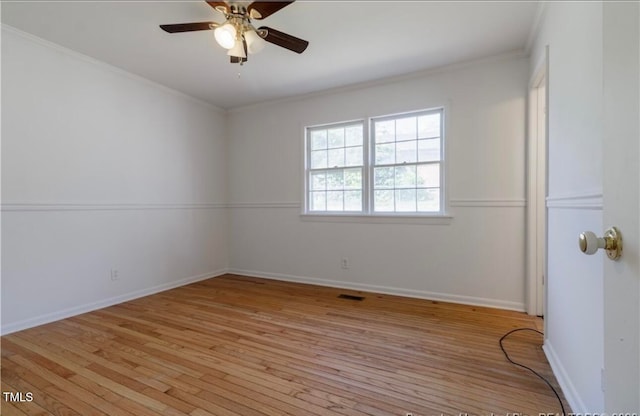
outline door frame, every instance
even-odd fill
[[[548,76],[548,58],[549,54],[547,46],[542,57],[536,66],[529,81],[528,94],[528,123],[527,146],[527,191],[526,224],[526,312],[531,315],[543,316],[545,312],[546,298],[546,287],[543,276],[547,276],[547,213],[546,200],[548,192],[548,117],[549,87]],[[539,95],[540,87],[544,87],[544,129],[540,132]],[[543,192],[540,191],[540,174],[539,169],[540,165],[544,166]],[[541,211],[543,214],[541,219],[539,215]]]

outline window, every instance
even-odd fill
[[[388,212],[403,212],[436,213],[441,211],[440,194],[442,110],[397,116],[376,118],[371,120],[373,185],[373,204],[372,211],[377,213]]]
[[[366,125],[364,121],[359,121],[306,128],[306,196],[305,213],[337,213],[363,215],[443,214],[442,182],[443,152],[443,109],[437,109],[390,116],[375,117]]]
[[[308,187],[309,191],[308,200],[308,211],[352,211],[363,212],[364,145],[363,134],[364,127],[362,122],[339,125],[334,125],[327,127],[309,128],[307,132],[308,140]]]

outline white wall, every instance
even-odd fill
[[[262,104],[234,110],[229,114],[229,155],[231,219],[231,271],[253,275],[390,292],[416,296],[524,310],[525,98],[528,73],[528,58],[510,55],[471,64],[289,100]],[[412,222],[378,223],[311,221],[301,218],[303,168],[302,159],[304,126],[363,118],[432,107],[447,105],[447,178],[453,219],[449,225],[432,225]],[[340,268],[341,257],[349,258],[350,267],[347,271]]]
[[[600,235],[603,231],[602,216],[602,139],[603,135],[602,78],[602,4],[598,2],[548,2],[541,26],[531,54],[531,71],[543,56],[545,47],[549,45],[548,134],[549,170],[548,208],[548,269],[547,288],[548,294],[545,349],[555,373],[574,412],[602,412],[604,405],[601,378],[604,357],[603,346],[603,261],[601,255],[585,256],[578,250],[577,239],[580,232],[590,230]]]
[[[3,27],[2,38],[2,332],[9,332],[162,289],[218,274],[226,269],[228,257],[228,227],[226,205],[227,182],[225,113],[215,108],[70,51]],[[111,268],[119,270],[119,280],[111,281]]]

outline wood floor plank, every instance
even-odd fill
[[[166,405],[141,394],[121,384],[116,380],[111,379],[88,369],[74,362],[67,358],[47,350],[46,347],[42,347],[24,340],[18,334],[10,339],[18,344],[26,350],[48,357],[52,360],[59,362],[63,365],[76,373],[84,376],[95,381],[100,384],[132,400],[136,401],[145,406],[162,413],[168,409]]]
[[[498,345],[498,339],[513,328],[543,328],[541,319],[510,311],[232,275],[226,275],[2,337],[2,386],[12,391],[33,392],[33,403],[2,403],[2,415],[53,415],[180,416],[276,416],[287,415],[336,416],[461,414],[560,413],[559,404],[547,385],[526,371],[507,362]],[[560,390],[541,349],[542,336],[529,331],[513,333],[503,344],[513,358],[543,374]],[[356,301],[337,298],[342,293],[363,296],[364,300]]]
[[[27,416],[27,415],[16,407],[14,407],[12,403],[8,402],[6,402],[1,404],[0,407],[0,411],[2,415],[7,416]]]
[[[29,359],[23,358],[19,356],[15,356],[10,359],[24,368],[37,374],[52,384],[44,389],[45,392],[65,403],[71,403],[70,406],[84,415],[98,414],[104,414],[118,416],[134,416],[129,413],[121,410],[102,398],[91,396],[87,391],[73,383],[73,382],[39,366]]]
[[[5,362],[3,365],[3,380],[9,379],[6,381],[13,387],[12,392],[32,393],[33,397],[33,401],[29,403],[21,403],[24,408],[33,409],[37,407],[41,408],[49,414],[59,416],[82,416],[82,414],[75,411],[67,404],[60,401],[52,395],[46,393],[46,390],[52,386],[51,384],[37,375],[27,370],[21,371],[12,371],[11,364]]]

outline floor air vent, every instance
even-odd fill
[[[338,294],[338,298],[351,300],[360,301],[364,300],[364,297],[360,296],[351,295],[347,294],[340,294],[339,296]]]

